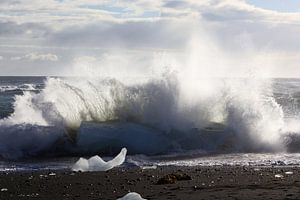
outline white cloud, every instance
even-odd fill
[[[16,60],[39,61],[47,62],[58,61],[59,50],[65,49],[63,59],[67,57],[94,56],[94,51],[107,51],[112,54],[121,49],[125,51],[132,50],[153,52],[158,51],[176,50],[180,51],[185,49],[192,36],[204,37],[203,32],[207,33],[218,46],[228,52],[236,52],[247,51],[251,47],[253,52],[260,50],[282,55],[281,63],[288,59],[288,55],[300,52],[300,13],[283,13],[259,8],[248,4],[243,0],[150,0],[121,0],[115,1],[105,0],[101,1],[95,0],[66,0],[62,1],[52,0],[0,0],[0,51],[11,53],[11,61]],[[296,69],[298,66],[296,61],[288,61],[290,68]],[[49,50],[54,54],[36,53],[28,53],[26,52],[39,51],[44,52]],[[24,49],[25,55],[20,56],[20,49]],[[18,46],[18,53],[14,52],[13,46]],[[38,50],[29,49],[33,46]],[[73,59],[69,58],[71,64]],[[67,65],[64,61],[62,65]]]
[[[57,55],[52,54],[48,53],[48,54],[31,53],[29,54],[25,54],[27,55],[21,56],[11,57],[11,60],[19,60],[36,61],[57,61],[58,59]]]
[[[3,60],[5,58],[2,56],[0,56],[0,60]]]

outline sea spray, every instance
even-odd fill
[[[45,126],[49,125],[47,121],[46,121],[43,116],[43,112],[44,111],[39,108],[39,95],[34,93],[28,92],[24,92],[24,94],[22,95],[17,95],[15,96],[14,109],[14,113],[10,116],[7,118],[0,121],[0,125],[6,125],[25,124],[38,125]]]
[[[226,123],[228,127],[233,129],[237,133],[239,138],[242,141],[236,144],[240,147],[236,147],[247,151],[280,151],[284,150],[284,145],[281,140],[281,136],[284,125],[284,115],[281,106],[276,102],[270,89],[270,85],[267,79],[242,79],[234,83],[230,80],[232,86],[231,86],[226,104]],[[245,150],[249,147],[251,150]],[[246,140],[248,142],[241,142]]]
[[[131,145],[129,152],[151,154],[165,154],[176,151],[197,150],[212,152],[238,152],[285,151],[285,140],[282,140],[285,128],[284,115],[282,108],[275,100],[270,81],[259,76],[255,71],[248,74],[246,69],[238,79],[229,75],[246,62],[249,68],[259,68],[263,63],[250,53],[243,54],[243,59],[237,60],[230,56],[211,39],[204,34],[203,37],[193,36],[181,61],[177,62],[175,66],[167,66],[156,63],[150,71],[132,74],[128,63],[122,73],[111,70],[109,75],[90,73],[86,77],[84,71],[79,71],[82,77],[47,78],[44,88],[38,93],[29,91],[15,97],[14,113],[0,121],[1,128],[4,133],[0,135],[0,154],[4,157],[14,157],[16,152],[18,157],[43,154],[51,148],[60,153],[73,154],[107,152],[113,147]],[[24,133],[25,137],[46,138],[36,149],[27,144],[29,140],[7,141],[6,129],[10,129],[11,138],[19,134],[20,127],[25,127],[31,133]],[[158,151],[145,151],[133,142],[138,132],[142,135],[139,139],[141,144],[150,139],[153,143],[160,144],[162,140],[165,145]],[[52,129],[56,132],[52,137],[48,133],[42,133],[37,137],[34,133],[38,133],[45,128]],[[111,124],[117,138],[111,138],[112,133],[104,125]],[[91,134],[89,128],[81,128],[86,125],[100,128]],[[130,134],[124,127],[134,127],[134,134]],[[155,137],[149,137],[149,127],[155,133]],[[100,67],[93,63],[89,70]],[[121,67],[123,63],[114,63]],[[100,66],[103,71],[107,66]],[[166,59],[173,59],[169,55]],[[33,130],[29,130],[30,125]],[[129,138],[121,137],[125,135]]]
[[[76,144],[77,136],[80,132],[82,123],[88,122],[101,123],[117,122],[134,123],[153,128],[156,132],[160,133],[163,140],[167,137],[169,141],[166,145],[171,151],[186,149],[190,142],[186,141],[194,134],[193,138],[197,137],[197,129],[199,138],[193,148],[198,144],[200,149],[207,150],[212,150],[210,140],[205,139],[201,142],[201,138],[208,137],[202,130],[214,123],[223,124],[223,134],[210,133],[210,137],[218,137],[219,142],[214,145],[214,151],[219,151],[217,146],[228,143],[228,136],[233,137],[234,142],[231,146],[231,151],[280,151],[285,147],[280,143],[281,131],[283,125],[283,115],[281,107],[277,104],[270,92],[265,90],[267,83],[256,86],[251,83],[257,84],[258,80],[252,81],[244,78],[240,79],[213,78],[203,80],[203,84],[213,82],[214,87],[212,92],[202,95],[201,90],[197,92],[197,84],[192,90],[192,95],[185,92],[191,88],[183,86],[184,82],[176,72],[168,72],[159,77],[148,77],[147,81],[135,84],[125,84],[115,79],[105,78],[99,78],[90,80],[82,79],[71,79],[49,78],[46,82],[45,89],[38,94],[27,92],[22,96],[17,96],[15,104],[15,112],[9,117],[0,121],[3,126],[21,125],[25,124],[39,126],[52,127],[59,130],[63,134],[69,135]],[[99,129],[99,138],[103,135]],[[92,134],[83,134],[87,137]]]

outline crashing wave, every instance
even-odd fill
[[[131,153],[153,155],[192,150],[201,150],[211,152],[261,152],[286,151],[291,143],[294,147],[297,142],[293,141],[294,136],[293,131],[287,131],[282,108],[275,100],[268,81],[259,79],[227,79],[223,78],[213,79],[203,79],[192,82],[174,71],[154,77],[146,77],[142,80],[133,82],[118,80],[114,78],[48,78],[45,83],[45,88],[38,93],[28,91],[15,97],[14,108],[14,113],[8,117],[0,121],[0,153],[3,158],[15,158],[45,154],[80,155],[87,155],[102,153],[110,155],[126,145]],[[34,140],[37,144],[31,145]]]

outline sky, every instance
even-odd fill
[[[296,0],[247,0],[248,3],[256,6],[262,8],[276,11],[283,12],[299,12],[300,10],[300,1]]]
[[[129,0],[0,0],[0,75],[81,75],[83,70],[95,73],[93,69],[98,68],[97,73],[104,74],[110,71],[121,73],[131,67],[137,71],[151,68],[155,65],[183,65],[187,62],[180,61],[193,49],[197,56],[202,59],[201,65],[219,65],[219,69],[231,69],[235,71],[252,68],[267,71],[267,76],[282,77],[300,77],[300,1],[292,0]],[[221,59],[216,62],[216,56]]]

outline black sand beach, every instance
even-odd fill
[[[114,200],[123,196],[129,192],[138,192],[143,198],[150,199],[180,199],[189,200],[212,199],[300,199],[300,173],[299,168],[293,167],[236,167],[164,167],[155,169],[123,168],[117,168],[107,172],[96,172],[76,173],[69,171],[54,171],[16,172],[0,173],[0,199],[6,200],[13,199],[24,199],[67,200],[80,199],[103,200],[110,199]]]

